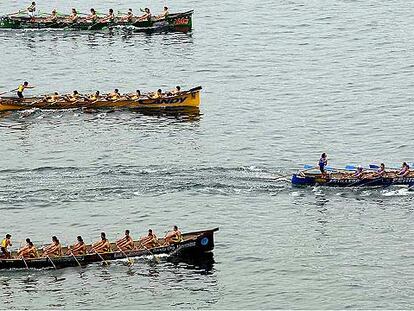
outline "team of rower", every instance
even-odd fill
[[[109,9],[107,14],[102,17],[99,17],[98,14],[94,8],[90,8],[90,13],[81,19],[94,23],[98,22],[103,23],[113,23],[116,19],[120,21],[127,22],[132,22],[135,17],[139,21],[149,21],[153,19],[153,17],[149,8],[141,9],[139,10],[144,14],[137,16],[135,16],[132,9],[128,9],[127,13],[117,17],[114,13],[113,9]],[[75,8],[72,8],[70,16],[66,16],[63,18],[72,23],[77,23],[80,19],[79,14]],[[36,18],[36,2],[32,2],[30,6],[25,10],[30,18]],[[169,14],[169,9],[165,5],[161,14],[154,16],[154,20],[158,20],[166,18]],[[46,19],[51,22],[58,22],[58,13],[56,9],[53,9],[50,15]],[[22,11],[16,12],[21,13]]]
[[[364,171],[364,168],[362,166],[358,166],[354,174],[353,172],[351,176],[360,179],[369,179],[385,177],[387,173],[384,163],[381,163],[377,171],[371,172],[373,171]],[[405,162],[403,162],[401,168],[398,170],[394,170],[393,174],[395,174],[395,177],[407,177],[410,173],[410,166]],[[327,154],[323,152],[318,163],[319,169],[323,177],[327,175],[326,167],[328,163]],[[392,172],[387,172],[390,173]]]
[[[77,90],[73,90],[72,94],[60,95],[57,91],[50,95],[44,96],[43,100],[50,103],[54,103],[60,100],[63,100],[73,102],[82,100],[91,101],[96,101],[101,99],[114,101],[117,100],[137,100],[146,98],[153,99],[161,98],[165,96],[172,96],[181,94],[181,86],[176,86],[173,90],[165,92],[159,89],[155,92],[151,92],[147,94],[143,95],[139,89],[135,93],[121,94],[117,88],[112,92],[105,95],[101,95],[99,90],[92,94],[81,95]],[[35,87],[30,85],[26,80],[25,82],[19,85],[19,87],[13,91],[17,91],[18,98],[23,99],[24,97],[23,93],[25,89],[30,89]]]
[[[100,236],[100,240],[94,243],[88,248],[84,242],[82,237],[78,236],[75,244],[67,247],[66,255],[70,255],[77,256],[96,253],[104,253],[118,250],[124,252],[141,249],[147,249],[159,246],[165,246],[174,243],[178,243],[182,241],[182,234],[178,227],[174,226],[172,230],[165,235],[163,241],[160,241],[150,228],[147,235],[140,238],[137,246],[130,234],[130,230],[125,230],[125,236],[115,242],[116,249],[112,250],[112,245],[106,237],[106,235],[103,231]],[[48,257],[59,257],[64,255],[61,243],[57,237],[53,235],[51,244],[41,249],[41,255],[38,250],[34,245],[32,241],[28,238],[26,240],[26,245],[17,251],[17,258],[27,258]],[[12,257],[11,253],[8,248],[12,246],[11,235],[7,234],[0,244],[1,258],[6,259],[11,259]]]

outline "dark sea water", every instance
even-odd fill
[[[201,115],[146,115],[129,111],[85,113],[79,110],[51,111],[35,110],[5,114],[0,117],[0,206],[2,217],[0,234],[12,233],[15,247],[28,236],[38,243],[50,241],[50,235],[58,235],[65,245],[80,233],[89,242],[96,240],[103,229],[112,241],[128,228],[134,237],[142,236],[150,226],[161,236],[175,223],[185,231],[218,227],[213,265],[206,267],[185,263],[153,262],[150,257],[138,260],[129,268],[119,261],[105,267],[98,264],[81,269],[0,272],[2,309],[73,309],[170,309],[193,308],[219,309],[276,308],[309,309],[412,309],[414,304],[414,222],[413,191],[404,187],[365,189],[292,188],[286,177],[306,163],[316,163],[321,152],[328,152],[332,166],[385,162],[391,166],[406,161],[413,162],[414,42],[414,10],[410,1],[217,1],[176,1],[167,3],[173,11],[195,10],[193,33],[145,34],[116,32],[0,31],[0,90],[10,90],[26,79],[37,87],[27,94],[39,94],[55,91],[109,91],[116,87],[123,91],[169,89],[178,84],[185,88],[203,85]],[[98,11],[114,10],[150,6],[155,11],[161,11],[164,2],[138,3],[127,1],[95,1]],[[63,4],[59,1],[38,2],[40,9],[67,11],[73,6],[85,12],[92,3],[78,0]],[[0,14],[15,11],[28,3],[20,1],[0,2]]]

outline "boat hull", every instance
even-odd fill
[[[54,103],[49,103],[38,97],[25,98],[22,100],[15,98],[0,98],[0,111],[26,110],[35,108],[52,110],[61,109],[87,108],[94,109],[107,108],[154,110],[177,108],[199,108],[201,100],[200,95],[201,87],[197,87],[187,91],[185,91],[177,95],[168,96],[156,99],[146,98],[135,100],[122,99],[120,100],[104,100],[104,99],[95,101],[81,100],[75,102],[65,101],[61,101]]]
[[[372,178],[360,179],[343,175],[344,176],[329,177],[329,174],[327,177],[323,177],[319,174],[306,174],[302,175],[298,174],[293,174],[291,181],[293,185],[298,186],[322,186],[345,187],[372,187],[398,185],[403,185],[414,186],[414,177],[390,177]]]
[[[181,31],[186,32],[192,29],[192,17],[193,11],[186,11],[188,12],[170,14],[170,15],[163,19],[157,20],[152,20],[124,22],[120,21],[116,22],[99,22],[94,23],[90,21],[83,20],[75,23],[71,23],[61,19],[55,22],[48,21],[46,18],[40,18],[32,19],[26,16],[20,17],[12,17],[6,16],[0,17],[0,28],[7,29],[52,29],[75,30],[100,30],[109,29],[117,27],[125,27],[132,28],[138,31],[154,31],[158,30],[163,31]]]
[[[49,258],[43,257],[23,260],[21,259],[0,259],[0,269],[21,269],[32,268],[36,269],[51,268],[55,267],[59,269],[69,267],[74,267],[80,265],[84,266],[89,264],[102,262],[102,258],[106,261],[112,261],[126,258],[125,254],[130,258],[143,257],[155,255],[166,255],[175,261],[186,260],[197,258],[201,258],[210,252],[214,249],[214,232],[218,231],[218,227],[214,229],[183,234],[183,242],[147,249],[141,249],[123,252],[117,251],[105,253],[101,253],[100,256],[94,253],[81,256],[76,256],[76,261],[74,256],[65,256]]]

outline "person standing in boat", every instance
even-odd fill
[[[110,243],[106,237],[106,236],[105,232],[101,232],[101,240],[93,244],[89,252],[92,253],[102,253],[109,252],[111,251],[111,247]]]
[[[134,243],[133,239],[130,235],[130,231],[129,230],[125,230],[125,236],[121,239],[116,242],[116,246],[123,251],[126,251],[134,249]]]
[[[328,164],[327,155],[326,153],[322,153],[320,160],[319,158],[319,163],[318,163],[320,171],[323,176],[326,175],[326,171],[325,168],[327,165]]]
[[[30,89],[35,87],[33,86],[29,86],[29,84],[26,80],[23,84],[20,84],[16,90],[17,90],[17,96],[21,99],[25,98],[24,97],[23,93],[25,89]]]
[[[31,18],[35,18],[36,10],[36,3],[33,1],[30,6],[26,9],[28,13],[28,16]]]
[[[5,237],[1,242],[0,248],[2,253],[2,257],[7,259],[11,258],[11,253],[8,249],[9,246],[12,246],[11,237],[11,235],[7,233]]]
[[[82,255],[86,254],[86,246],[81,236],[77,236],[77,243],[75,243],[72,247],[68,247],[67,255],[71,255],[73,254],[75,256]]]
[[[50,256],[57,257],[62,255],[62,248],[60,242],[56,236],[52,236],[52,242],[50,245],[43,249],[43,253],[42,256],[47,257],[45,256]]]
[[[405,177],[410,173],[410,169],[409,165],[405,162],[403,162],[401,169],[398,171],[397,176],[400,177]]]

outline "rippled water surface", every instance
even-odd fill
[[[227,308],[319,308],[409,309],[414,305],[413,191],[404,187],[372,189],[348,189],[292,188],[287,177],[304,163],[314,163],[324,150],[336,166],[383,161],[396,166],[403,160],[413,162],[414,40],[412,6],[406,1],[244,1],[168,1],[173,12],[194,9],[194,29],[191,33],[145,34],[121,32],[0,31],[0,90],[10,90],[26,79],[37,87],[27,93],[41,94],[53,91],[108,91],[116,87],[122,91],[168,89],[178,84],[186,88],[203,85],[202,104],[199,114],[151,115],[128,111],[30,111],[2,114],[0,120],[0,208],[2,212],[2,235],[11,231],[16,247],[27,235],[39,243],[46,242],[56,233],[65,244],[80,233],[89,242],[96,239],[103,229],[113,241],[128,227],[136,238],[152,227],[160,236],[175,223],[185,231],[218,227],[213,265],[203,266],[186,263],[154,262],[151,257],[138,260],[129,268],[121,261],[106,267],[97,264],[81,269],[0,272],[1,297],[4,308],[107,308]],[[74,6],[85,12],[90,4],[76,0],[66,4],[56,1],[38,4],[43,12],[56,6],[62,12]],[[106,0],[96,5],[97,10],[138,8],[137,3]],[[28,4],[20,0],[12,3],[0,2],[0,13],[12,12]],[[150,3],[153,10],[160,11],[164,2]]]

